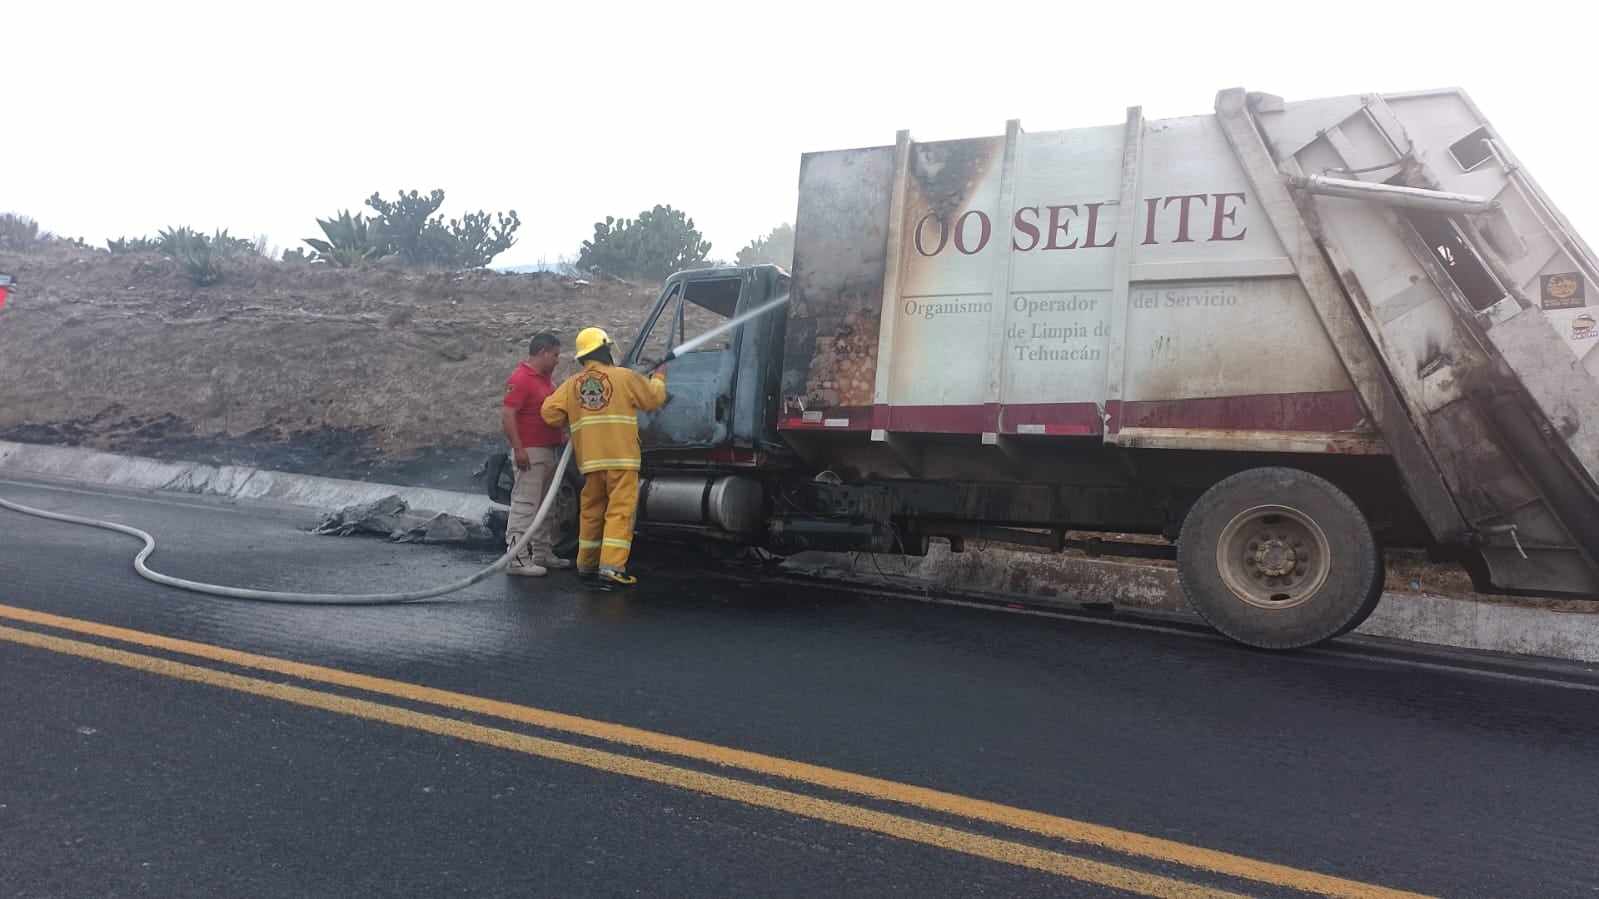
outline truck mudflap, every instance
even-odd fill
[[[1482,558],[1476,572],[1489,587],[1500,591],[1599,595],[1599,303],[1592,286],[1599,273],[1594,256],[1467,97],[1456,90],[1285,103],[1273,97],[1234,90],[1218,95],[1217,117],[1280,237],[1291,249],[1300,276],[1369,410],[1397,399],[1397,407],[1375,416],[1420,509],[1440,542],[1468,542]],[[1445,495],[1464,529],[1452,531]],[[1369,345],[1380,365],[1357,359]],[[1357,328],[1364,341],[1337,336]]]

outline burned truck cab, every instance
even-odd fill
[[[691,469],[709,470],[736,464],[752,464],[758,455],[781,448],[776,426],[785,316],[780,311],[754,318],[672,358],[666,369],[670,397],[663,409],[640,416],[640,428],[646,472]],[[671,275],[623,358],[625,366],[646,370],[667,357],[672,350],[788,293],[789,275],[776,265],[759,266],[693,270]]]
[[[786,316],[779,310],[752,318],[701,343],[690,342],[788,294],[790,275],[776,265],[685,270],[668,278],[640,330],[627,349],[622,364],[635,369],[649,369],[682,347],[667,365],[668,401],[660,410],[639,416],[644,468],[638,517],[640,530],[736,543],[759,543],[770,504],[761,478],[754,475],[784,466],[790,456],[776,430]]]

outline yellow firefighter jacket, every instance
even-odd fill
[[[636,412],[658,410],[667,399],[665,377],[658,372],[647,378],[629,369],[588,361],[581,371],[564,381],[541,405],[542,419],[553,427],[569,427],[576,461],[582,474],[606,470],[638,470],[640,466],[640,442]]]

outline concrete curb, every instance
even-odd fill
[[[458,492],[309,476],[241,466],[216,466],[186,462],[173,462],[80,449],[0,441],[0,475],[61,480],[124,488],[165,491],[272,503],[330,511],[396,494],[403,498],[412,509],[447,513],[478,522],[494,506],[487,497]]]
[[[935,542],[925,558],[854,559],[848,554],[808,553],[790,558],[784,566],[795,573],[877,583],[900,588],[916,583],[946,593],[1008,594],[1078,606],[1114,605],[1121,608],[1154,610],[1198,619],[1187,607],[1174,568],[1062,554],[1028,553],[990,547],[955,554],[945,544]],[[1593,604],[1592,611],[1564,612],[1516,604],[1457,598],[1420,593],[1387,592],[1373,615],[1353,633],[1431,645],[1599,664],[1599,601]]]

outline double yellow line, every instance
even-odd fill
[[[531,707],[5,605],[0,605],[0,619],[110,640],[205,660],[499,719],[936,812],[1222,876],[1319,895],[1371,899],[1418,895],[1117,829],[911,785]],[[36,631],[0,625],[0,640],[183,680],[574,764],[1066,877],[1081,882],[1153,897],[1232,896],[1239,895],[1203,885],[854,805],[685,768],[324,691],[280,683]]]

